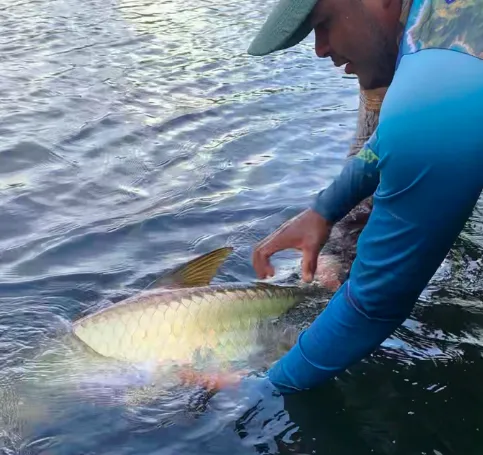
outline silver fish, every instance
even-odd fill
[[[7,419],[34,425],[47,418],[51,420],[56,416],[62,420],[69,405],[86,399],[105,405],[134,405],[162,397],[170,410],[181,399],[178,395],[179,385],[178,366],[213,371],[243,371],[257,369],[274,360],[294,342],[298,330],[286,336],[287,330],[271,322],[308,297],[321,294],[322,289],[316,285],[290,286],[263,283],[235,284],[211,284],[213,277],[233,248],[225,247],[195,258],[167,273],[142,292],[99,311],[62,326],[60,337],[54,337],[39,345],[39,351],[12,372],[3,371],[0,375],[0,391],[12,391],[10,395],[0,394],[0,423]]]
[[[133,363],[182,364],[192,363],[195,356],[213,356],[222,362],[230,362],[242,358],[253,345],[254,338],[264,323],[280,316],[315,292],[317,286],[287,286],[263,283],[241,284],[210,284],[218,269],[233,249],[224,247],[198,257],[178,267],[159,279],[148,289],[139,294],[73,322],[73,334],[94,351],[104,357]]]

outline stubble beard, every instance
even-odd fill
[[[377,22],[367,16],[367,21],[374,51],[372,60],[367,66],[367,76],[363,75],[359,78],[361,87],[366,90],[369,90],[387,87],[391,84],[394,76],[398,54],[398,49],[395,40],[393,41]]]

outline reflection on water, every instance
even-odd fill
[[[346,79],[326,61],[314,58],[312,36],[297,48],[261,59],[246,56],[247,45],[274,2],[254,2],[120,0],[76,2],[69,0],[0,1],[0,57],[2,62],[0,128],[0,381],[1,417],[0,454],[227,454],[280,453],[480,455],[483,446],[481,393],[482,204],[476,210],[452,253],[425,292],[410,319],[376,353],[317,391],[283,398],[261,377],[249,376],[236,387],[227,387],[212,395],[197,387],[180,387],[170,376],[153,376],[152,370],[110,364],[80,363],[62,334],[70,321],[88,309],[118,301],[149,284],[161,272],[192,256],[230,243],[236,250],[219,272],[217,282],[250,281],[255,277],[249,261],[252,245],[306,205],[341,169],[357,119],[357,81]],[[283,336],[261,338],[261,356],[249,359],[260,373],[294,341],[297,333],[321,311],[326,298],[307,303],[281,320],[295,327]],[[289,279],[298,265],[298,255],[286,251],[274,258],[281,280]]]

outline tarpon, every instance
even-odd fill
[[[225,247],[195,258],[167,272],[144,290],[126,299],[67,323],[61,331],[61,336],[46,340],[33,358],[24,361],[12,371],[4,371],[0,376],[0,424],[13,417],[20,421],[42,421],[44,412],[50,421],[57,415],[64,420],[68,404],[84,398],[105,404],[136,404],[163,397],[172,412],[173,400],[178,404],[179,366],[214,371],[254,371],[274,360],[294,342],[297,331],[287,334],[286,327],[271,323],[308,297],[322,293],[322,289],[316,285],[279,285],[262,282],[213,284],[212,279],[233,248]],[[8,399],[10,390],[15,400]]]
[[[231,251],[232,247],[223,247],[184,263],[155,281],[149,288],[134,296],[73,322],[73,334],[102,357],[141,364],[146,362],[184,364],[193,362],[193,356],[205,353],[213,355],[222,361],[236,361],[253,343],[253,337],[262,324],[280,316],[315,292],[316,286],[300,286],[278,285],[259,282],[244,284],[233,283],[219,284],[211,283],[217,271]]]

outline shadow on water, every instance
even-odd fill
[[[410,319],[375,353],[321,389],[281,398],[265,379],[262,372],[212,396],[201,389],[173,386],[164,375],[157,383],[143,370],[85,362],[61,336],[71,320],[86,311],[122,299],[148,284],[161,272],[193,256],[229,243],[236,248],[215,281],[250,281],[255,277],[249,261],[252,245],[298,211],[337,174],[345,158],[357,117],[357,86],[324,60],[314,58],[311,37],[297,48],[262,59],[246,56],[246,46],[274,2],[112,0],[64,1],[30,0],[14,3],[0,0],[0,58],[2,63],[0,129],[0,335],[0,454],[227,454],[309,454],[474,455],[482,453],[482,294],[483,207],[480,203],[451,254],[426,289]],[[325,301],[304,304],[284,319],[300,330],[316,317]],[[298,265],[298,257],[287,251],[273,258],[281,280],[288,279]],[[55,359],[37,356],[56,353]]]

